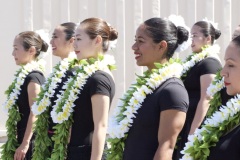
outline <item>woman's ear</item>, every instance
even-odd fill
[[[71,43],[73,43],[75,39],[75,37],[71,37],[69,41]]]
[[[33,46],[31,46],[28,51],[29,51],[30,55],[35,55],[36,53],[36,48]]]
[[[102,38],[99,34],[95,39],[95,44],[99,45],[100,44],[101,46],[102,42]]]
[[[165,51],[167,48],[167,42],[165,40],[161,40],[163,41],[159,42],[158,47],[159,45],[159,50],[161,50],[165,52]]]
[[[210,44],[212,43],[211,40],[212,39],[210,35],[206,37],[207,43]]]

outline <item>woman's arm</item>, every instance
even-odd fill
[[[110,102],[110,98],[107,96],[98,94],[94,94],[91,99],[92,103],[93,117],[94,125],[94,129],[92,143],[92,147],[91,160],[101,160],[104,149],[104,147],[106,136],[108,119],[108,115]]]
[[[30,114],[29,116],[27,125],[23,140],[21,144],[17,149],[15,152],[14,159],[15,160],[20,160],[24,159],[25,156],[28,150],[30,141],[33,133],[33,122],[35,121],[35,117],[30,108]],[[31,81],[28,85],[28,92],[29,106],[31,107],[34,101],[34,98],[36,98],[38,93],[40,92],[40,85],[36,83],[32,82]]]
[[[209,108],[209,103],[210,97],[208,97],[206,92],[213,79],[214,79],[216,75],[214,74],[205,74],[200,77],[200,81],[201,91],[200,90],[201,95],[199,96],[201,96],[199,101],[197,107],[194,117],[191,127],[190,132],[189,134],[193,134],[195,132],[196,128],[200,127],[200,126],[206,115]]]
[[[154,157],[154,160],[172,160],[173,151],[176,143],[177,138],[179,134],[182,129],[185,122],[186,117],[186,113],[178,110],[165,110],[160,113],[160,120],[158,134],[158,141],[159,145]]]

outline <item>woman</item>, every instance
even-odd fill
[[[182,43],[188,39],[188,31],[182,27],[176,27],[171,21],[160,18],[152,18],[147,20],[137,28],[135,38],[135,42],[132,47],[133,48],[137,65],[142,66],[146,66],[148,70],[143,76],[139,76],[136,81],[124,95],[119,104],[115,109],[113,114],[109,121],[109,132],[111,148],[109,151],[108,159],[118,159],[131,160],[135,159],[140,160],[152,159],[159,160],[168,160],[172,159],[173,152],[177,137],[183,126],[185,121],[188,104],[188,97],[187,92],[181,80],[175,77],[180,77],[182,69],[181,65],[170,58],[172,57],[175,51]]]
[[[12,54],[14,57],[16,64],[22,67],[16,72],[15,79],[6,92],[7,96],[7,101],[3,106],[8,112],[8,119],[6,125],[7,129],[7,133],[8,139],[6,143],[3,147],[2,155],[1,159],[7,159],[22,160],[24,159],[29,160],[31,159],[32,151],[33,133],[32,129],[35,118],[31,111],[30,107],[33,103],[37,95],[40,91],[40,86],[45,80],[43,73],[43,68],[44,66],[42,62],[44,60],[38,58],[41,52],[46,52],[48,48],[48,44],[44,41],[41,38],[37,33],[30,31],[26,31],[18,34],[15,38],[13,44],[13,50]]]
[[[71,70],[77,62],[74,59],[73,53],[74,49],[73,47],[75,28],[76,30],[76,24],[71,22],[67,22],[59,25],[55,28],[50,42],[52,46],[52,51],[53,55],[61,58],[61,61],[55,66],[52,74],[48,77],[46,82],[43,86],[41,92],[38,97],[32,108],[33,113],[37,116],[38,119],[35,124],[35,129],[36,135],[34,153],[32,158],[37,160],[41,159],[44,160],[50,157],[51,152],[53,147],[53,143],[51,139],[54,132],[53,128],[54,124],[51,119],[50,114],[52,107],[57,99],[57,94],[59,94],[61,90],[65,90],[62,87],[69,77],[73,75]]]
[[[226,87],[228,94],[235,97],[230,99],[225,106],[221,106],[219,110],[214,112],[211,117],[206,119],[201,129],[196,131],[193,135],[189,137],[189,141],[186,145],[183,152],[184,154],[183,159],[194,159],[211,160],[215,159],[220,160],[225,160],[227,159],[236,160],[240,159],[240,152],[239,154],[240,144],[239,142],[240,138],[239,115],[240,114],[239,101],[240,86],[239,84],[240,78],[239,74],[240,70],[240,37],[238,36],[230,42],[226,50],[224,60],[225,58],[225,64],[220,75],[224,77],[224,83]],[[198,146],[206,146],[203,148]],[[199,143],[193,143],[197,141]]]
[[[217,75],[214,80],[213,80],[211,84],[207,89],[207,95],[211,98],[209,102],[210,106],[207,113],[208,118],[213,112],[217,110],[220,105],[220,104],[225,105],[229,99],[233,98],[233,96],[228,95],[226,91],[226,87],[224,85],[224,80],[222,76],[220,75],[220,71],[215,75]],[[233,36],[232,34],[232,39],[233,39],[240,35],[240,26],[238,26],[234,31]]]
[[[67,89],[56,97],[58,98],[51,114],[54,123],[58,123],[55,127],[55,131],[53,136],[54,144],[54,148],[51,157],[53,159],[84,160],[101,160],[105,144],[106,133],[108,114],[109,108],[115,92],[115,85],[110,71],[112,62],[112,59],[108,59],[104,54],[108,49],[111,41],[117,39],[117,32],[103,20],[98,18],[89,18],[82,21],[76,30],[74,47],[77,57],[80,61],[80,65],[75,68],[75,75],[62,87]]]
[[[200,126],[208,110],[209,106],[209,98],[206,93],[208,87],[216,75],[215,74],[221,69],[221,65],[220,60],[218,56],[219,50],[219,46],[213,44],[215,40],[219,38],[220,34],[221,34],[219,30],[215,29],[211,23],[206,21],[199,21],[194,24],[191,30],[192,39],[192,43],[191,47],[194,54],[189,55],[184,62],[183,66],[184,68],[183,76],[181,78],[184,82],[184,84],[188,92],[189,98],[189,108],[187,114],[186,121],[183,129],[180,135],[181,139],[178,145],[178,151],[181,151],[187,141],[188,134],[193,134],[196,128]]]

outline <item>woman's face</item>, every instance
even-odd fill
[[[75,36],[74,47],[75,52],[79,60],[88,58],[92,57],[96,57],[98,53],[97,52],[96,38],[94,39],[90,39],[89,35],[85,32],[84,28],[80,25],[76,30]]]
[[[64,27],[60,26],[56,27],[52,35],[52,39],[51,39],[50,43],[52,46],[52,51],[53,55],[57,56],[63,58],[61,59],[68,57],[69,53],[71,52],[73,47],[73,43],[71,43],[71,40],[66,41],[66,33],[64,31]]]
[[[148,35],[146,32],[146,26],[143,24],[139,26],[136,32],[135,38],[135,42],[132,46],[132,48],[134,51],[136,62],[138,66],[147,66],[149,70],[150,69],[156,68],[155,67],[154,63],[156,62],[160,62],[162,57],[162,54],[158,51],[160,51],[159,47],[160,48],[159,44],[154,43],[152,38],[148,36]]]
[[[238,26],[234,31],[232,36],[232,40],[233,39],[240,35],[240,26]]]
[[[17,36],[16,36],[13,43],[13,50],[12,54],[14,57],[15,61],[17,65],[24,65],[28,63],[33,60],[33,59],[35,55],[34,53],[30,51],[30,48],[27,52],[24,48],[23,45],[23,41],[21,37]]]
[[[225,64],[221,72],[221,74],[224,78],[224,82],[227,90],[227,93],[230,95],[235,95],[238,93],[240,93],[240,56],[240,50],[239,46],[236,46],[235,43],[231,42],[228,46],[226,50],[224,60],[225,58]]]
[[[201,48],[206,45],[210,45],[211,44],[211,40],[210,36],[206,37],[205,37],[201,31],[201,27],[200,27],[196,25],[194,25],[191,30],[192,42],[191,46],[192,50],[192,52],[197,53],[201,52],[202,51]]]

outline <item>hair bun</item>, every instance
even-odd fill
[[[217,29],[215,29],[215,40],[216,40],[220,37],[221,33],[221,31]]]
[[[42,46],[40,51],[45,52],[48,50],[48,46],[49,46],[43,39],[42,41]]]
[[[177,31],[178,44],[182,44],[183,42],[188,40],[189,36],[189,31],[184,28],[185,27],[179,26],[177,28],[178,33]]]
[[[109,25],[110,31],[109,40],[112,41],[116,40],[118,38],[118,34],[117,30],[110,26]]]

